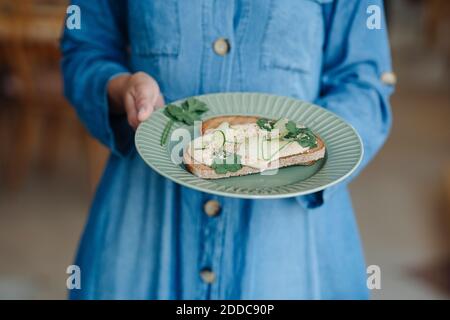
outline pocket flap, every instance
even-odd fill
[[[321,6],[317,0],[298,0],[294,1],[288,0],[272,0],[271,5],[271,9],[267,24],[262,46],[262,51],[261,62],[264,67],[272,67],[305,72],[309,71],[313,59],[320,53],[323,42],[323,16]]]

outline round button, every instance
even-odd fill
[[[210,284],[214,282],[216,277],[215,273],[210,269],[208,268],[206,268],[200,271],[200,276],[202,280],[206,283]]]
[[[395,74],[396,73],[390,72],[384,72],[381,76],[381,80],[384,84],[389,85],[395,85],[397,82],[397,78]]]
[[[204,210],[207,216],[212,217],[214,217],[218,215],[220,211],[220,205],[218,201],[214,200],[208,200],[204,205]]]
[[[224,38],[219,38],[214,42],[213,47],[213,49],[215,53],[221,56],[224,56],[229,52],[230,48],[230,44],[228,40]]]

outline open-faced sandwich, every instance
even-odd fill
[[[310,165],[325,156],[325,143],[308,128],[287,119],[274,120],[251,116],[220,116],[202,121],[201,135],[188,144],[183,153],[183,161],[189,171],[199,177],[206,179],[216,179],[235,176],[239,176],[262,172],[262,171],[296,165]]]

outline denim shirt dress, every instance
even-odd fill
[[[373,157],[387,137],[392,119],[388,99],[394,88],[380,80],[383,74],[392,70],[384,15],[379,29],[367,28],[368,6],[375,4],[383,10],[383,2],[375,0],[118,0],[73,0],[72,4],[80,6],[81,29],[65,29],[61,43],[65,93],[89,132],[112,151],[94,199],[75,262],[81,269],[81,289],[70,290],[69,297],[76,299],[368,299],[365,264],[347,185]],[[156,173],[139,157],[133,144],[134,132],[127,124],[126,116],[110,116],[106,88],[109,80],[118,75],[143,71],[155,78],[167,103],[190,96],[208,93],[245,91],[270,93],[311,101],[339,115],[356,128],[364,142],[364,157],[361,168],[343,183],[312,195],[274,200],[245,200],[212,195],[177,185]],[[221,38],[228,39],[229,50],[221,55],[214,50],[214,42]],[[205,214],[205,203],[220,205],[215,216]]]

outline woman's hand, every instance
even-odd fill
[[[165,104],[158,85],[156,81],[150,76],[143,72],[138,72],[132,75],[128,74],[120,75],[109,81],[107,90],[110,103],[110,112],[117,114],[121,114],[126,113],[129,124],[135,129],[136,129],[139,123],[146,120],[156,108],[163,107]]]

